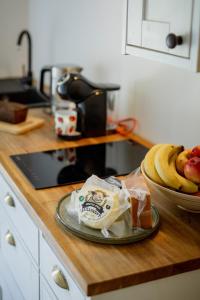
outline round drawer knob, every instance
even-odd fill
[[[52,276],[55,283],[60,287],[64,289],[65,289],[69,290],[69,286],[67,281],[64,275],[60,269],[56,266],[54,266],[52,270]]]
[[[173,33],[171,33],[167,35],[166,40],[166,44],[168,48],[173,49],[178,45],[181,45],[183,42],[183,40],[181,36],[177,36]]]
[[[8,193],[4,199],[5,203],[10,206],[13,207],[15,207],[15,203],[13,197],[9,194]]]
[[[10,231],[8,231],[5,236],[5,239],[8,244],[12,246],[16,246],[16,243],[14,237]]]

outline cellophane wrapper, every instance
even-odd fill
[[[128,198],[130,199],[131,209],[131,226],[134,227],[138,227],[142,228],[147,229],[152,227],[152,219],[151,204],[150,193],[148,188],[140,171],[140,167],[125,177],[122,181],[122,185],[123,189],[126,193]]]
[[[130,204],[127,193],[125,190],[100,178],[95,175],[88,178],[80,190],[72,192],[71,199],[69,204],[67,208],[69,214],[77,218],[79,223],[83,222],[85,225],[95,229],[100,230],[104,237],[109,237],[109,231],[113,233],[114,235],[119,236],[123,235],[123,228],[125,220],[120,217],[130,208]]]

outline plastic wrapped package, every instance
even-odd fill
[[[78,218],[78,222],[83,222],[85,225],[95,229],[99,229],[105,237],[109,236],[109,229],[112,225],[130,206],[127,194],[124,190],[115,185],[105,181],[106,180],[101,179],[94,175],[93,175],[89,178],[88,178],[82,187],[79,191],[73,191],[71,198],[71,202],[68,208],[68,212]],[[117,222],[123,222],[123,220],[119,221]],[[118,233],[115,231],[116,235]],[[119,234],[120,236],[120,229]]]
[[[131,223],[133,227],[139,227],[145,229],[152,228],[152,222],[151,201],[150,194],[148,188],[145,183],[142,174],[140,173],[140,169],[138,168],[137,170],[131,173],[127,176],[125,178],[122,182],[122,186],[124,191],[127,193],[127,197],[129,197],[131,206]]]

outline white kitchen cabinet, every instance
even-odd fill
[[[23,196],[21,195],[17,196],[12,186],[10,186],[3,176],[0,173],[0,184],[1,182],[0,196],[1,204],[5,210],[8,215],[10,220],[15,226],[25,245],[28,249],[36,263],[37,265],[38,263],[38,229],[33,222],[21,204],[19,200],[19,198]]]
[[[14,184],[1,166],[0,181],[0,260],[6,267],[6,272],[1,271],[4,269],[0,266],[0,296],[0,300],[35,300],[39,299],[46,300],[66,299],[73,300],[84,300],[85,298],[76,284],[65,268],[64,268],[46,242],[43,238],[41,238],[40,248],[39,245],[38,235],[39,231],[26,211],[20,202],[18,197],[23,197],[16,188]],[[14,291],[14,298],[11,292]]]
[[[198,71],[199,69],[199,60],[200,18],[200,0],[124,0],[125,12],[124,33],[123,50],[124,54],[129,54],[148,58]]]
[[[81,291],[68,272],[62,265],[47,243],[42,234],[41,233],[40,240],[40,268],[41,274],[45,279],[51,289],[59,300],[84,300],[85,298]]]
[[[0,250],[0,281],[2,300],[35,300],[39,299],[39,284],[38,247],[38,230],[29,216],[19,201],[18,197],[14,191],[14,184],[12,187],[8,183],[8,177],[0,173]]]
[[[0,300],[25,300],[18,286],[17,285],[13,276],[9,270],[9,268],[5,261],[5,260],[2,253],[2,242],[1,244],[2,236],[2,226],[4,222],[4,213],[0,204]]]
[[[7,265],[8,265],[7,272],[11,272],[24,297],[24,299],[29,300],[35,300],[39,299],[39,279],[37,266],[35,266],[33,262],[29,253],[24,248],[20,238],[17,233],[13,225],[9,221],[7,216],[4,212],[4,218],[3,216],[4,221],[1,227],[1,245],[2,255]]]
[[[0,272],[1,270],[0,279],[0,300],[25,300],[11,273],[11,272],[8,271],[9,269],[5,262],[3,260],[1,256],[0,259]],[[1,250],[0,253],[1,255]]]
[[[57,300],[57,299],[53,292],[49,286],[46,282],[42,275],[40,275],[40,300]]]
[[[14,300],[11,295],[10,292],[9,288],[6,284],[4,280],[0,282],[1,286],[0,284],[0,300]]]

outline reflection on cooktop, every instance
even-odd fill
[[[75,147],[77,148],[69,148],[24,154],[15,155],[11,156],[12,159],[36,189],[39,189],[53,187],[61,185],[71,184],[84,181],[93,174],[103,178],[113,175],[124,175],[129,173],[139,166],[145,155],[148,149],[141,145],[126,139],[125,141],[120,141],[109,143],[105,143],[94,145]]]

